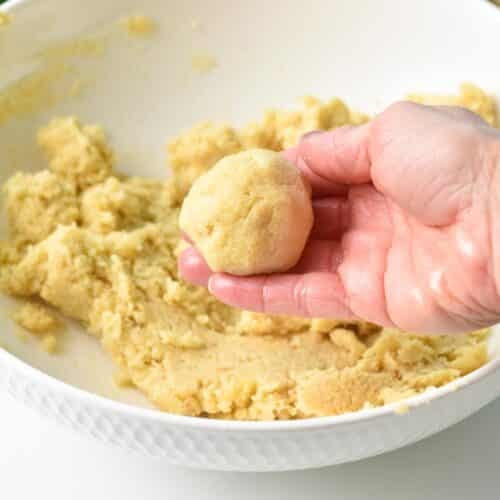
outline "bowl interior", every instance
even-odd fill
[[[459,2],[455,0],[410,2],[357,0],[353,2],[312,0],[306,3],[299,0],[236,2],[230,0],[144,1],[137,13],[137,2],[126,0],[119,2],[46,0],[42,2],[16,1],[11,4],[12,22],[7,28],[0,28],[0,89],[24,79],[37,78],[33,99],[12,118],[0,122],[0,182],[17,169],[36,170],[45,166],[34,139],[37,128],[55,115],[76,115],[90,123],[101,123],[109,133],[121,172],[163,178],[167,176],[165,140],[197,121],[207,119],[241,124],[258,117],[270,106],[293,107],[297,97],[310,94],[325,98],[339,96],[353,107],[372,114],[411,91],[454,92],[461,81],[471,81],[500,96],[500,80],[494,62],[498,57],[500,13],[485,2]],[[143,397],[133,390],[117,390],[110,379],[114,368],[95,340],[84,334],[78,326],[70,323],[59,355],[53,357],[44,352],[30,336],[19,336],[10,316],[16,301],[0,296],[0,343],[21,359],[47,373],[79,387],[118,400],[147,405]],[[149,14],[159,26],[151,37],[131,37],[116,20],[133,13]],[[213,56],[218,64],[210,73],[196,71],[192,64],[193,56]],[[500,329],[492,337],[491,356],[500,358]],[[61,70],[65,76],[53,78]],[[74,50],[76,43],[85,49]]]

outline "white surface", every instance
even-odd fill
[[[499,498],[500,481],[498,469],[498,458],[500,454],[500,399],[493,403],[466,421],[431,438],[401,450],[357,463],[315,470],[289,473],[230,473],[195,471],[167,465],[160,461],[126,454],[77,436],[44,419],[0,393],[1,422],[0,435],[0,498],[10,500],[48,499],[53,500],[189,500],[194,499],[213,500],[324,500],[433,500],[464,499],[493,500]]]

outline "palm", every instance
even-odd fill
[[[337,283],[345,297],[346,304],[354,316],[385,325],[394,325],[408,330],[437,332],[450,330],[450,319],[458,330],[481,326],[493,317],[496,298],[493,284],[488,285],[489,277],[482,258],[485,249],[472,238],[468,218],[438,227],[433,227],[423,224],[386,198],[371,186],[362,186],[350,190],[347,203],[350,214],[348,225],[342,233],[329,240],[311,240],[297,271],[316,272],[329,272],[337,275]],[[469,298],[473,296],[479,297],[472,306]],[[477,294],[477,290],[484,290],[480,298]],[[475,235],[482,229],[476,226]],[[325,279],[318,274],[317,279]]]
[[[180,267],[185,278],[198,284],[208,285],[211,292],[224,302],[243,308],[269,313],[349,319],[361,319],[416,332],[447,332],[471,330],[480,326],[493,324],[500,315],[500,298],[496,287],[492,253],[494,248],[491,201],[495,197],[490,193],[497,158],[500,158],[500,135],[472,113],[456,108],[420,106],[405,103],[392,106],[369,124],[360,127],[310,135],[284,154],[299,167],[313,187],[315,223],[311,236],[298,265],[287,274],[251,277],[240,277],[212,274],[194,248],[181,256]]]

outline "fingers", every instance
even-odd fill
[[[373,185],[389,199],[406,212],[427,225],[441,227],[454,223],[461,212],[470,205],[476,181],[480,176],[483,162],[481,150],[483,142],[482,127],[478,127],[475,119],[471,118],[470,113],[453,108],[433,107],[407,102],[399,102],[391,105],[371,122],[370,154],[372,162],[371,171]]]
[[[342,257],[342,250],[339,242],[323,240],[311,240],[307,244],[301,257],[298,263],[292,270],[293,273],[324,272],[333,272],[337,269]],[[200,253],[194,247],[190,247],[181,254],[178,261],[179,271],[183,279],[195,285],[207,287],[210,276],[213,274]]]
[[[215,274],[210,277],[208,286],[211,293],[223,302],[232,306],[249,310],[270,314],[279,314],[295,316],[333,318],[349,320],[356,319],[348,307],[342,283],[336,274],[319,272],[319,273],[274,275],[254,277],[238,277],[221,274]]]
[[[347,193],[347,186],[334,182],[322,177],[313,170],[309,168],[300,155],[299,147],[289,149],[283,152],[284,156],[301,170],[304,176],[310,184],[312,188],[312,193],[313,197],[336,196],[345,196]],[[324,132],[317,132],[320,134],[324,134]]]
[[[210,276],[211,276],[212,272],[199,252],[194,247],[190,247],[182,252],[178,259],[178,266],[181,277],[187,281],[193,284],[206,287]]]
[[[307,134],[296,147],[288,150],[283,153],[287,158],[298,166],[310,183],[313,189],[313,195],[317,197],[345,194],[347,185],[366,183],[370,181],[370,161],[368,143],[370,123],[357,127],[343,127],[327,132],[320,132]]]
[[[341,262],[342,256],[342,249],[339,241],[318,240],[310,240],[307,244],[298,263],[290,272],[296,274],[302,274],[310,272],[335,272]]]
[[[326,271],[333,270],[335,261],[338,257],[340,251],[337,241],[348,226],[350,218],[350,208],[347,200],[342,198],[323,198],[313,200],[314,218],[314,225],[311,232],[310,239],[305,248],[299,263],[294,267],[294,272]],[[187,281],[200,286],[207,286],[208,280],[212,273],[202,256],[194,247],[189,247],[179,256],[178,263],[180,275]],[[184,234],[183,238],[192,243]]]
[[[311,233],[311,238],[316,239],[333,240],[338,239],[347,228],[350,220],[350,206],[348,200],[344,198],[329,197],[327,198],[319,198],[313,200],[314,219],[314,224]]]

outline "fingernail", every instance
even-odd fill
[[[210,294],[213,294],[213,282],[214,276],[211,276],[208,281],[207,287]]]
[[[191,263],[189,262],[193,260],[193,247],[190,246],[181,251],[181,252],[178,257],[178,263],[183,263],[188,265]]]
[[[232,285],[232,281],[230,277],[223,274],[214,274],[209,278],[208,285],[208,289],[211,294],[215,295],[222,291],[226,288],[230,288]]]

